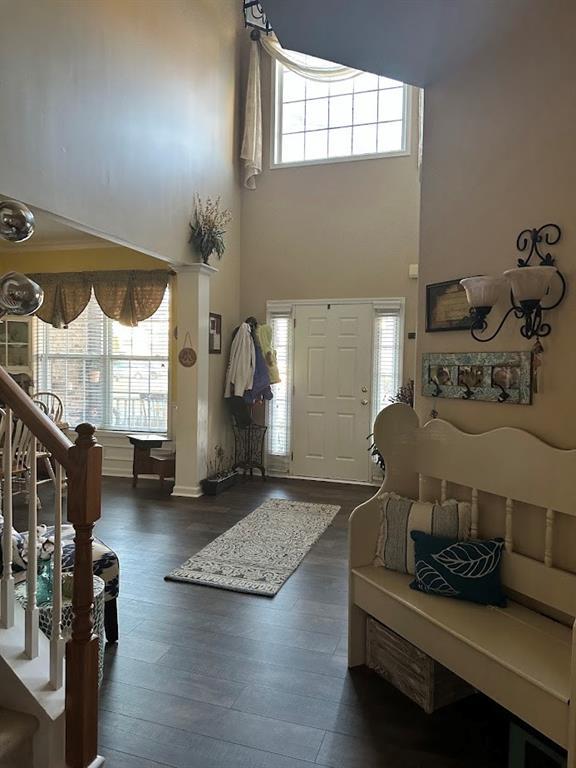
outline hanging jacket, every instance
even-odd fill
[[[273,348],[272,343],[273,332],[271,326],[264,324],[257,327],[257,335],[261,350],[268,369],[270,384],[280,383],[281,379],[279,374],[276,357],[276,352]]]
[[[247,403],[252,404],[264,400],[271,400],[273,396],[270,386],[270,382],[268,370],[262,351],[258,342],[255,345],[255,369],[252,388],[244,393],[244,399]]]
[[[252,389],[255,369],[255,347],[248,323],[242,323],[232,342],[228,367],[226,374],[225,389],[224,397],[238,396],[242,397],[245,391]]]

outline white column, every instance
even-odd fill
[[[172,495],[195,498],[202,495],[200,482],[206,475],[208,433],[209,343],[210,277],[219,270],[209,265],[195,264],[177,268],[176,295],[177,354],[174,362],[176,382],[176,407],[173,414],[173,428],[176,446],[176,462],[175,483]],[[192,367],[181,366],[177,355],[186,343],[187,333],[197,357],[196,362]]]

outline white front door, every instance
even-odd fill
[[[368,481],[370,465],[366,437],[370,432],[371,396],[371,363],[372,335],[374,312],[371,304],[334,304],[302,305],[295,308],[293,421],[293,449],[292,474],[308,477],[362,481]]]

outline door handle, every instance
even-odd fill
[[[368,392],[368,388],[366,386],[362,386],[361,389],[361,390],[363,393],[367,393]]]
[[[366,399],[362,399],[361,401],[361,405],[365,406],[368,405],[368,400]]]

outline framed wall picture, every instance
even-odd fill
[[[220,314],[210,313],[209,318],[209,354],[220,354],[222,351],[222,317]]]
[[[426,285],[426,332],[469,330],[473,324],[465,292],[458,279],[440,283]]]

